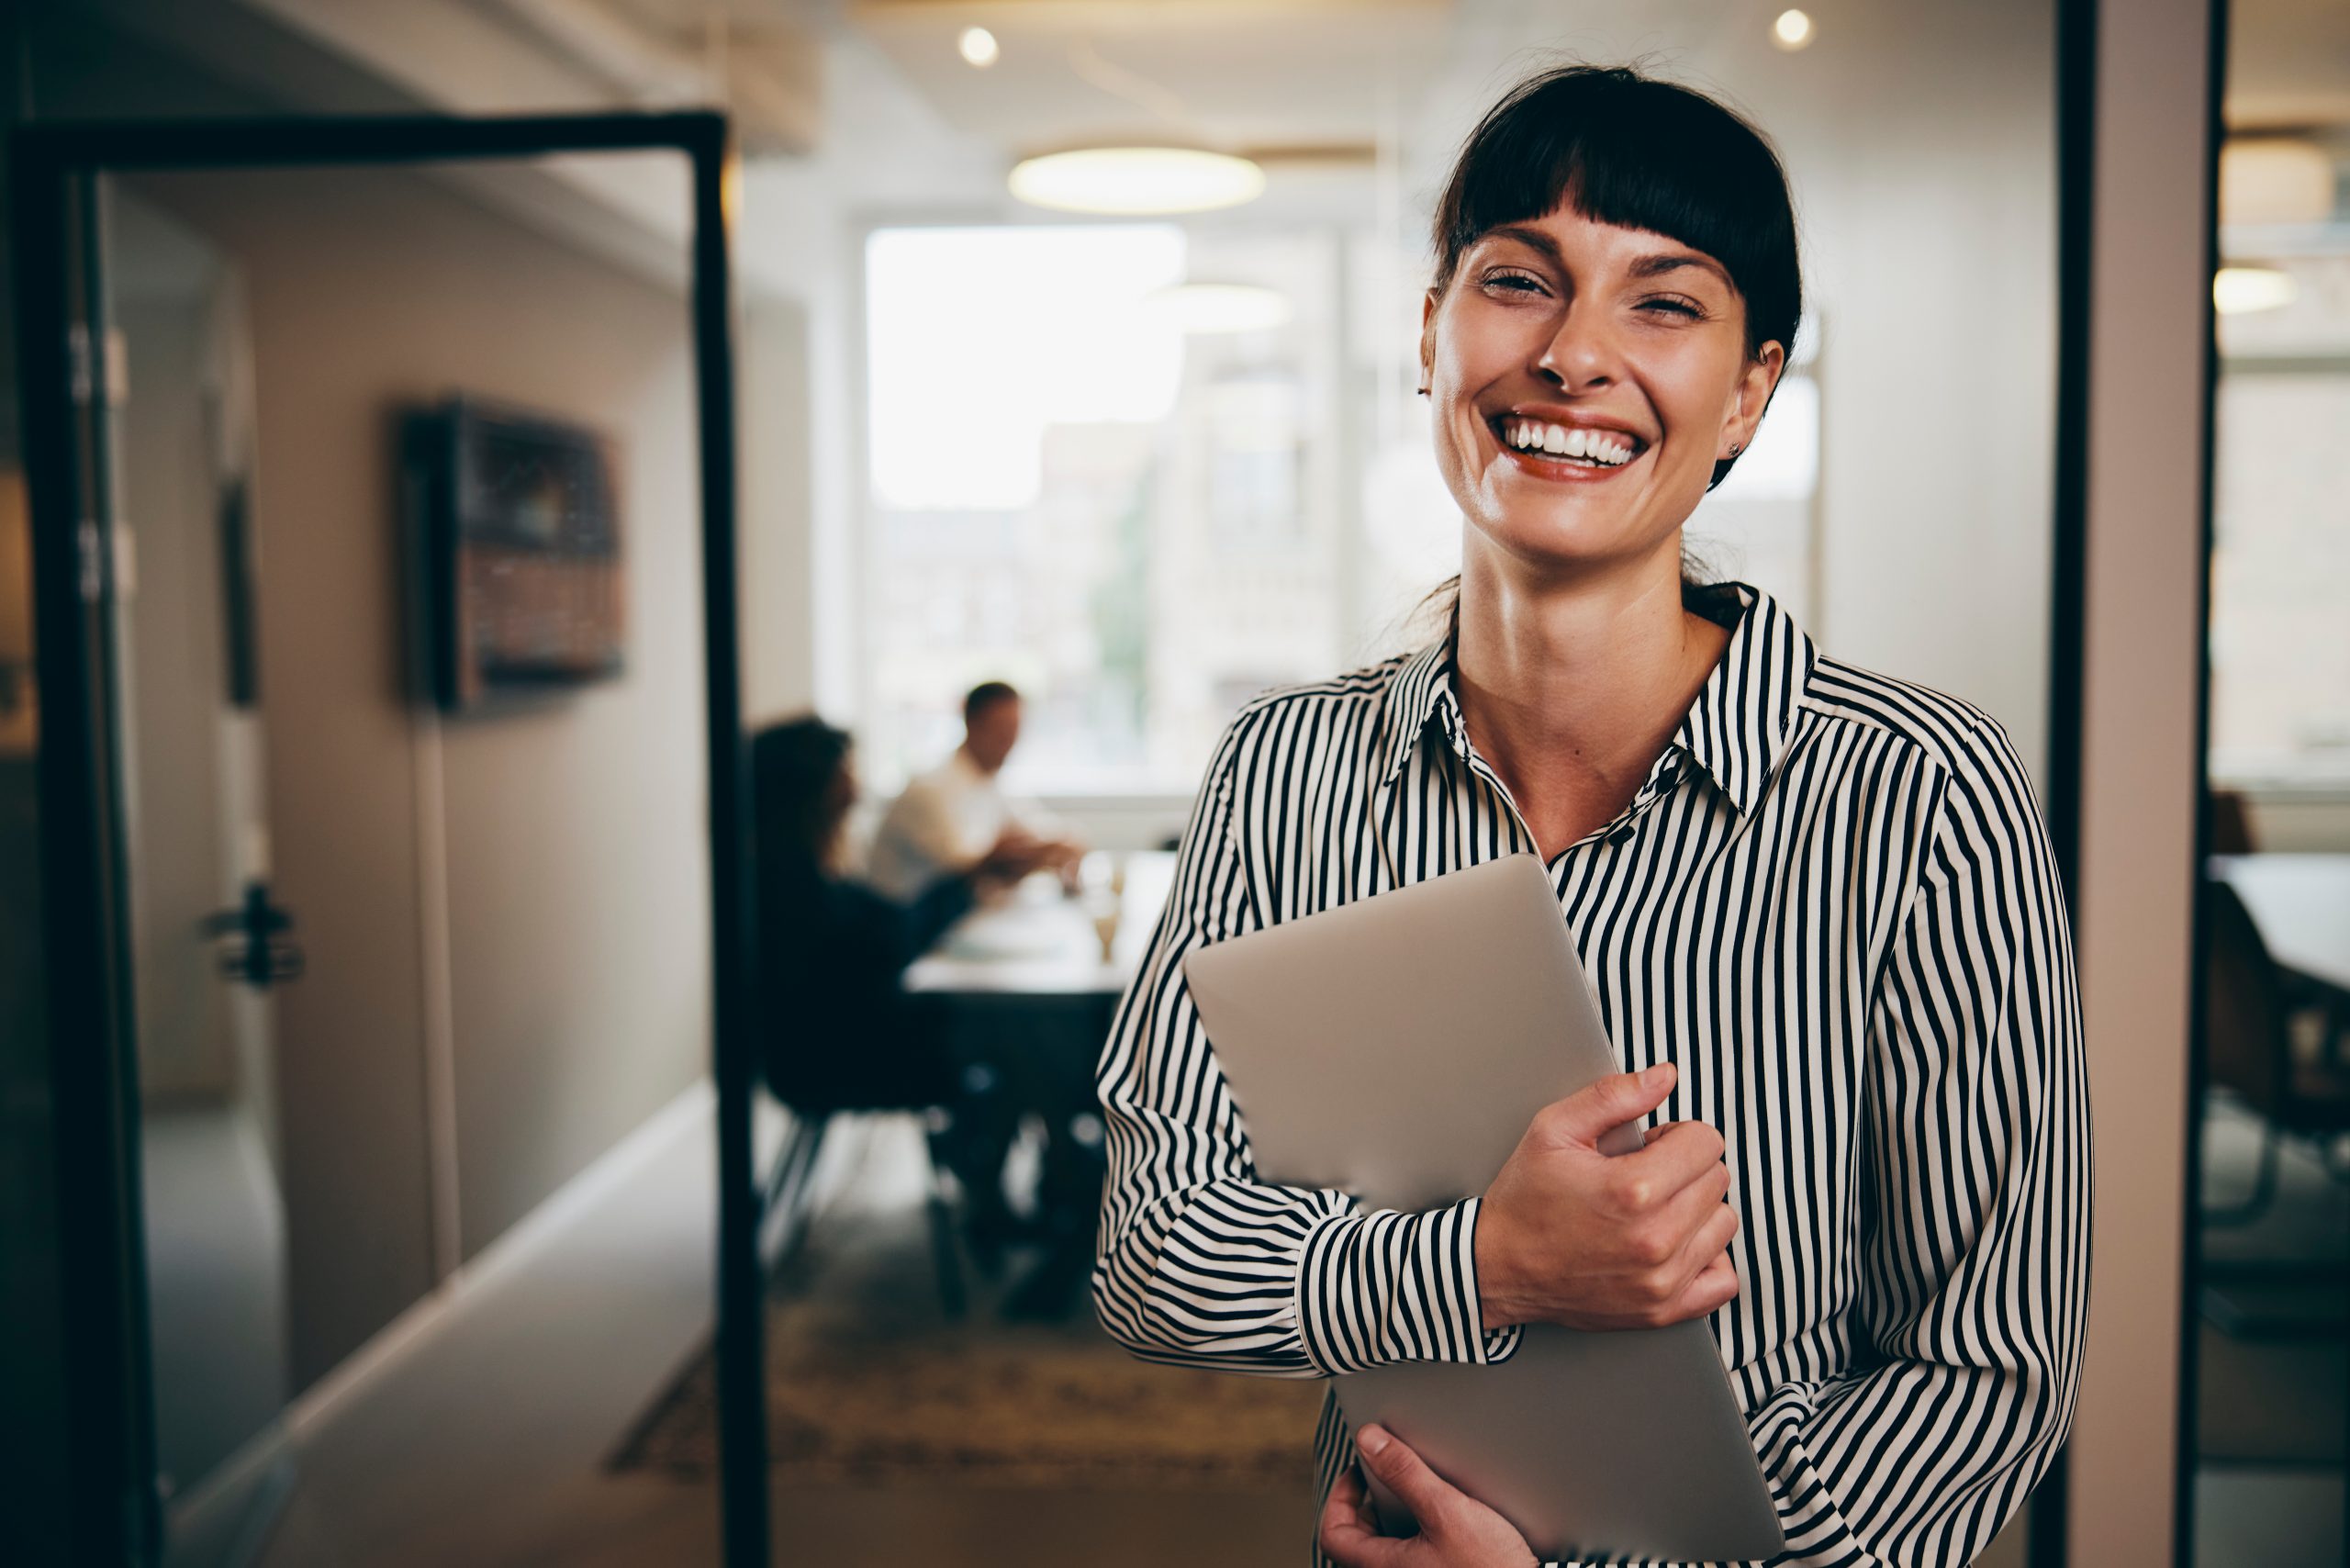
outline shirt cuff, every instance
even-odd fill
[[[1488,1332],[1481,1319],[1472,1239],[1480,1200],[1472,1198],[1447,1208],[1416,1215],[1388,1211],[1328,1215],[1313,1226],[1304,1239],[1299,1265],[1296,1306],[1301,1344],[1315,1369],[1335,1375],[1396,1361],[1427,1361],[1484,1364],[1505,1360],[1516,1349],[1520,1332],[1515,1326]]]

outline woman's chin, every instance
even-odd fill
[[[1472,531],[1513,562],[1545,575],[1583,576],[1595,571],[1625,569],[1655,554],[1666,542],[1615,507],[1551,504],[1544,507],[1513,506],[1483,519],[1472,519]]]

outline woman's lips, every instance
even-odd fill
[[[1521,450],[1497,442],[1501,455],[1529,475],[1550,482],[1590,483],[1606,480],[1634,468],[1646,458],[1653,447],[1644,447],[1628,462],[1613,466],[1572,460]]]

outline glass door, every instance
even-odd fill
[[[158,1500],[169,1562],[228,1561],[259,1535],[293,1479],[281,1420],[290,1379],[284,1144],[278,1116],[274,997],[304,969],[297,921],[273,896],[257,634],[258,583],[251,503],[253,461],[252,357],[241,274],[233,259],[165,210],[107,180],[99,184],[104,307],[88,331],[99,463],[106,465],[101,526],[112,539],[116,570],[111,655],[117,698],[107,714],[118,779],[136,1073]]]
[[[744,907],[722,121],[689,115],[534,121],[320,121],[31,133],[19,221],[20,319],[58,337],[55,384],[26,384],[42,686],[53,1029],[77,1404],[74,1558],[188,1568],[466,1562],[765,1559],[749,1059],[736,1051]],[[647,1411],[713,1358],[711,1441],[622,1541],[597,1500],[635,1486],[612,1462]]]

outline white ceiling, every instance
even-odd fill
[[[790,17],[805,24],[834,11],[952,126],[1013,154],[1122,136],[1179,137],[1241,149],[1309,145],[1369,147],[1380,134],[1382,111],[1393,105],[1409,125],[1449,73],[1455,96],[1482,103],[1537,58],[1565,50],[1614,59],[1654,58],[1674,74],[1762,82],[1796,67],[1767,44],[1765,28],[1777,5],[1694,0],[725,0],[734,17]],[[2350,125],[2350,0],[2233,0],[2229,117],[2239,125]],[[1978,8],[1958,0],[1896,14],[1853,0],[1809,0],[1821,40],[1812,52],[1852,77],[1916,67],[1907,30],[1945,31],[1934,10],[1962,15]],[[1770,127],[1783,140],[1850,137],[1853,128],[1832,122],[1851,95],[1832,93],[1775,104]],[[985,72],[966,66],[954,48],[962,28],[984,25],[1002,43],[1002,59]],[[626,0],[632,6],[690,9],[697,0]],[[2042,55],[2053,55],[2053,4]]]
[[[1189,140],[1240,150],[1349,148],[1369,152],[1384,106],[1416,95],[1443,59],[1455,7],[1445,0],[1160,0],[1154,4],[1118,4],[1106,0],[856,0],[846,18],[951,124],[1016,153],[1113,140]],[[963,28],[987,27],[1002,46],[1000,61],[984,71],[967,66],[955,47]]]

